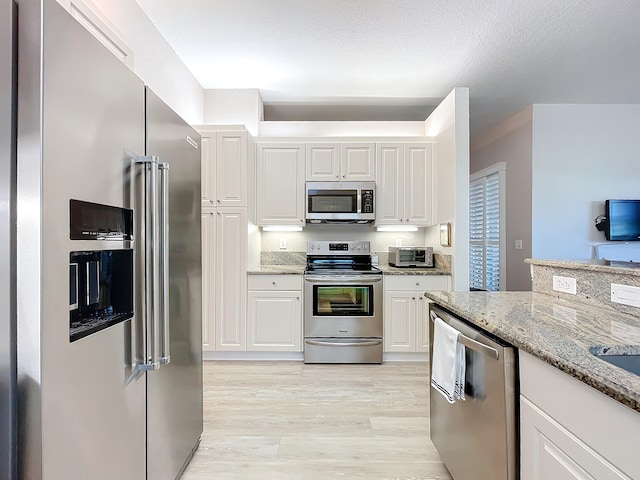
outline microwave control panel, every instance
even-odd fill
[[[362,213],[374,213],[374,197],[373,190],[362,190]]]

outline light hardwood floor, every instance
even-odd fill
[[[285,480],[300,479],[309,480],[334,478],[451,480],[429,438],[428,404],[429,400],[427,363],[391,363],[380,365],[306,365],[300,362],[204,362],[204,429],[200,447],[183,476],[182,480],[271,479]]]

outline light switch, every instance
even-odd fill
[[[287,245],[286,238],[280,238],[279,243],[279,248],[282,249],[286,249],[287,247]]]

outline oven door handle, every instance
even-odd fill
[[[309,340],[305,340],[306,344],[317,346],[327,346],[350,347],[355,347],[374,346],[382,344],[382,340],[370,340],[358,342],[337,342],[327,341]]]
[[[382,282],[382,275],[369,276],[367,275],[351,275],[347,276],[333,275],[327,275],[325,276],[304,276],[305,281],[312,283],[328,283],[332,284],[341,283],[360,283],[364,282],[373,283]]]

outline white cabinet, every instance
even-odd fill
[[[248,283],[249,287],[248,296],[247,329],[247,350],[256,351],[302,352],[302,275],[249,275]]]
[[[355,142],[351,143],[306,143],[306,181],[375,181],[375,147],[373,143]]]
[[[640,413],[630,409],[563,372],[521,350],[519,356],[521,395],[520,399],[521,475],[522,480],[563,480],[586,479],[604,480],[640,478],[640,458],[637,453],[637,434],[640,430]]]
[[[435,218],[433,210],[433,160],[432,143],[378,143],[376,154],[377,163],[376,214],[376,224],[381,225],[389,224],[394,225],[405,224],[417,226],[432,226]]]
[[[384,279],[384,352],[428,352],[429,348],[428,299],[423,295],[427,291],[449,291],[450,276],[387,275]]]
[[[304,204],[305,190],[304,173],[305,163],[304,159],[305,149],[305,143],[257,143],[257,167],[256,171],[257,189],[257,224],[261,226],[268,225],[293,225],[304,226],[305,220],[305,211]]]
[[[247,206],[247,168],[248,164],[247,149],[247,131],[237,132],[216,132],[216,200],[217,206]]]
[[[216,292],[215,301],[215,350],[246,350],[246,340],[247,248],[248,239],[247,218],[247,208],[221,207],[216,209],[215,244],[215,259],[214,264]]]
[[[215,272],[213,260],[214,254],[216,217],[216,213],[214,208],[202,209],[202,215],[202,307],[202,339],[204,351],[211,351],[215,350],[214,332],[215,332],[215,313],[214,309],[215,301],[215,286],[214,279]]]
[[[225,207],[230,206],[247,206],[248,136],[247,131],[217,131],[204,127],[199,129],[202,139],[201,169],[202,177],[201,193],[203,206]]]

